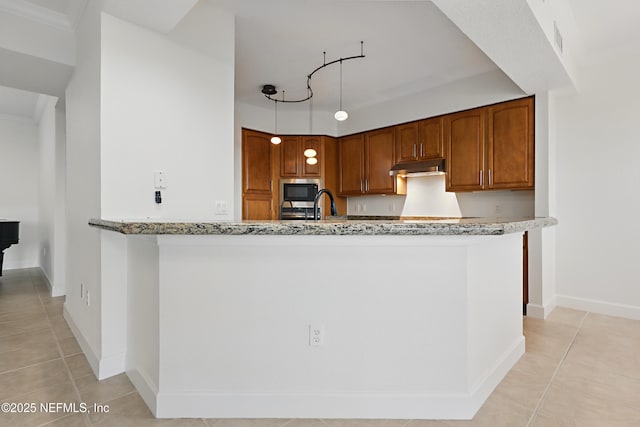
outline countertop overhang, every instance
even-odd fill
[[[193,221],[138,219],[125,220],[115,219],[90,219],[88,225],[128,235],[408,235],[500,235],[525,231],[557,224],[557,219],[550,217],[538,217],[536,218],[441,218],[388,220],[384,219],[329,219],[317,222],[307,221],[242,221],[238,222],[228,221]]]

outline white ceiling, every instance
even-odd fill
[[[259,91],[263,84],[270,83],[286,91],[286,99],[306,96],[306,76],[323,62],[323,51],[327,52],[326,61],[360,54],[360,40],[364,41],[365,58],[348,61],[343,64],[343,106],[348,109],[355,109],[405,95],[423,91],[497,68],[430,0],[200,0],[231,9],[236,15],[236,96],[238,101],[271,108],[271,104]],[[635,0],[617,0],[610,2],[591,0],[568,0],[584,45],[589,49],[606,49],[621,43],[640,40],[640,3]],[[45,25],[67,25],[72,32],[88,0],[0,0],[0,9],[32,17]],[[338,105],[339,65],[333,65],[317,72],[313,77],[314,109],[334,110]],[[27,95],[24,100],[17,100],[16,93],[0,87],[0,114],[33,117],[37,95]],[[188,4],[190,0],[180,0],[181,4]],[[304,102],[299,108],[309,108]]]
[[[285,99],[300,99],[306,96],[306,76],[323,63],[323,52],[327,51],[327,62],[360,54],[360,40],[364,41],[364,58],[343,62],[343,107],[352,110],[402,96],[423,91],[496,69],[495,65],[429,1],[368,1],[232,0],[228,2],[236,13],[236,97],[238,101],[271,108],[271,104],[260,92],[262,84],[275,84],[279,91],[285,89]],[[318,71],[312,78],[314,109],[335,111],[339,103],[339,63]],[[299,108],[308,109],[308,104],[299,104]]]

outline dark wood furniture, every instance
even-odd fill
[[[0,219],[0,276],[2,276],[2,271],[4,255],[4,251],[12,245],[14,244],[18,244],[19,240],[19,221],[6,220]]]

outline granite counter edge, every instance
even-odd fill
[[[406,223],[356,221],[352,222],[321,222],[317,223],[305,222],[153,222],[119,221],[100,219],[92,219],[88,221],[90,226],[127,235],[499,235],[520,232],[555,225],[558,221],[554,218],[536,218],[503,222],[452,223],[440,222]]]

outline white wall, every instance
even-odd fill
[[[66,294],[67,272],[67,232],[66,165],[66,112],[56,108],[55,112],[56,126],[55,175],[55,198],[54,209],[55,213],[54,226],[53,259],[54,273],[53,278],[54,287],[52,291],[53,296]]]
[[[99,231],[88,226],[88,219],[100,217],[100,11],[98,2],[89,2],[77,31],[77,65],[66,91],[67,147],[66,159],[67,175],[67,281],[66,285],[67,295],[64,308],[66,318],[76,329],[80,344],[96,372],[98,368],[95,363],[101,353],[100,338],[100,239]],[[91,306],[86,305],[86,299],[81,298],[80,290],[81,284],[91,293]]]
[[[41,95],[40,101],[44,104],[38,125],[39,139],[39,244],[38,252],[39,263],[51,287],[53,296],[65,295],[66,250],[65,237],[66,187],[66,176],[65,163],[66,147],[65,112],[56,109],[57,98]]]
[[[557,142],[557,214],[559,222],[557,229],[557,282],[558,304],[636,318],[640,318],[640,299],[638,249],[640,230],[634,224],[640,212],[640,170],[638,163],[640,156],[637,127],[640,104],[640,87],[636,79],[640,72],[640,48],[631,41],[628,45],[601,52],[592,52],[589,61],[581,67],[580,93],[576,94],[555,94],[552,98],[554,116],[553,135]]]
[[[38,124],[39,152],[39,248],[38,252],[39,264],[50,285],[53,281],[52,246],[54,239],[54,224],[55,217],[54,213],[55,197],[55,152],[56,148],[55,109],[56,98],[42,97],[38,100],[45,104]]]
[[[20,221],[19,230],[19,243],[5,250],[3,269],[9,269],[33,267],[38,265],[38,140],[38,130],[35,124],[30,120],[14,117],[2,116],[0,122],[0,218],[14,219]]]
[[[178,26],[169,36],[146,30],[102,13],[97,3],[91,2],[78,28],[78,66],[67,90],[68,248],[68,295],[65,305],[65,314],[96,375],[103,378],[126,370],[126,293],[124,286],[126,247],[116,240],[107,238],[86,223],[91,218],[118,217],[122,218],[155,217],[166,219],[229,219],[233,217],[233,85],[219,85],[219,81],[232,82],[234,65],[233,42],[234,22],[232,15],[221,13],[207,4],[195,8],[187,18],[189,26]],[[202,25],[209,24],[209,36],[224,38],[225,42],[209,48],[202,40],[194,38],[189,25]],[[154,201],[154,174],[158,170],[165,171],[167,188],[163,192],[163,204],[158,206]],[[214,209],[216,200],[227,200],[229,209],[225,214],[215,215]]]
[[[233,43],[218,57],[212,57],[173,41],[166,36],[136,26],[104,14],[102,24],[101,101],[101,130],[102,216],[114,218],[217,219],[231,219],[233,215],[233,86],[219,82],[233,82]],[[162,190],[163,203],[157,205],[154,200],[154,171],[165,171],[166,189]],[[227,201],[229,208],[226,214],[215,214],[216,200]],[[216,15],[216,20],[222,22],[233,33],[232,16]]]
[[[129,268],[131,278],[142,279],[130,297],[135,332],[146,349],[136,348],[135,366],[148,373],[150,383],[142,390],[152,390],[157,384],[157,417],[391,418],[470,418],[506,372],[524,352],[521,317],[521,287],[513,286],[522,276],[519,234],[496,236],[158,236],[159,260],[147,243],[128,237],[130,250],[147,252],[137,266]],[[308,275],[309,259],[326,261],[334,274],[330,281],[322,275]],[[324,325],[324,343],[321,347],[309,346],[309,324]],[[157,314],[147,307],[146,300],[159,302]],[[154,370],[159,369],[159,383],[153,383]],[[159,270],[159,283],[149,283]],[[279,279],[264,281],[265,276]]]
[[[453,193],[445,191],[445,175],[423,177],[407,177],[407,196],[362,196],[349,198],[347,215],[416,216],[455,217],[529,217],[533,215],[534,207],[534,190],[516,191],[496,191]]]

